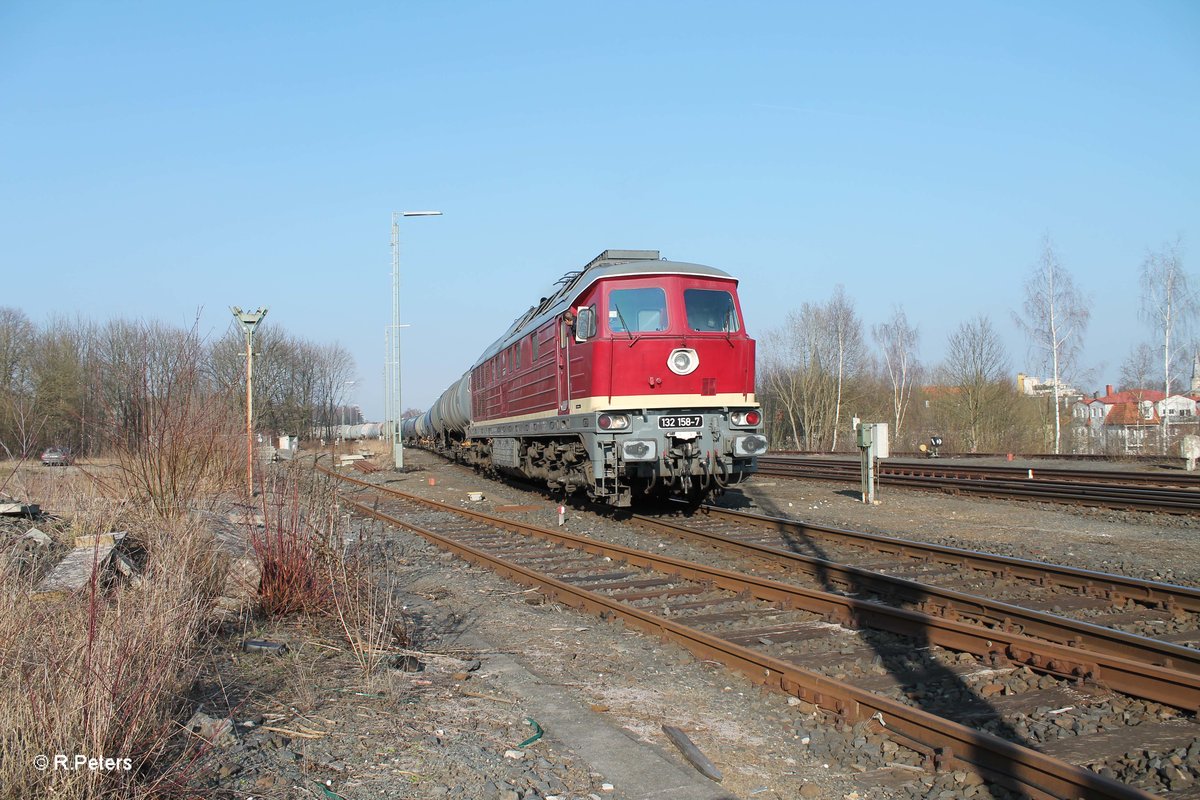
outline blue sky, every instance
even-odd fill
[[[951,330],[982,312],[1004,333],[1014,371],[1027,367],[1026,344],[1010,319],[1045,232],[1052,236],[1068,269],[1092,299],[1093,318],[1084,359],[1097,384],[1113,383],[1131,346],[1151,336],[1137,315],[1137,271],[1147,250],[1181,237],[1188,271],[1200,268],[1200,10],[1196,3],[634,3],[310,3],[0,2],[0,304],[19,306],[38,322],[58,313],[155,318],[186,325],[200,312],[203,331],[218,337],[228,326],[228,305],[270,306],[269,322],[318,342],[338,340],[356,356],[359,375],[353,398],[372,419],[382,415],[383,334],[390,317],[390,211],[439,208],[446,216],[403,223],[404,405],[426,407],[549,283],[608,247],[657,249],[670,258],[719,266],[741,277],[748,331],[759,337],[805,301],[824,301],[841,282],[868,327],[901,305],[920,327],[922,359],[938,362]]]

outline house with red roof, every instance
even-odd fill
[[[1168,425],[1185,421],[1194,422],[1196,418],[1196,401],[1183,395],[1166,396],[1162,391],[1142,388],[1118,391],[1108,384],[1103,397],[1098,393],[1090,398],[1082,398],[1071,405],[1071,412],[1075,443],[1077,452],[1112,452],[1135,453],[1157,444],[1165,414]]]

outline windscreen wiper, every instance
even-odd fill
[[[629,347],[632,347],[639,338],[634,336],[620,311],[619,305],[614,305],[614,308],[617,314],[618,318],[630,341]]]

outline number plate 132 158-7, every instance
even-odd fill
[[[703,426],[703,415],[678,415],[676,416],[663,416],[659,418],[658,423],[659,428],[664,429],[693,428],[698,428]]]

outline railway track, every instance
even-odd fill
[[[790,693],[876,735],[885,732],[927,768],[970,769],[986,779],[1035,797],[1147,797],[1146,793],[1068,761],[1094,761],[1104,738],[1104,751],[1134,749],[1150,729],[1126,727],[1131,700],[1100,685],[1095,678],[1140,674],[1160,687],[1136,690],[1171,697],[1183,690],[1194,703],[1197,675],[1151,663],[1161,652],[1138,661],[1089,649],[1093,640],[1066,645],[838,593],[805,588],[774,579],[678,559],[448,506],[338,475],[364,496],[346,500],[359,512],[414,531],[442,547],[533,587],[552,599],[626,622],[739,670],[755,682]],[[1200,728],[1173,710],[1144,701],[1132,701],[1161,719],[1153,728],[1160,742],[1192,744]],[[996,697],[999,675],[1014,676],[1034,693]]]
[[[1171,460],[1166,455],[1131,454],[1117,457],[1101,454],[1045,454],[1022,454],[1019,458],[1032,458],[1070,463],[1141,463],[1152,464]],[[938,458],[961,460],[1004,459],[1014,455],[1009,453],[983,453],[956,452],[942,448]],[[827,451],[777,449],[771,451],[774,456],[828,457],[832,454]],[[928,452],[914,451],[900,451],[892,449],[892,457],[926,460],[931,457]],[[842,452],[839,454],[846,458],[855,458],[854,454]]]
[[[1022,499],[1119,509],[1191,514],[1200,512],[1200,476],[1184,472],[1091,471],[1074,469],[990,466],[986,467],[927,460],[910,462],[881,461],[877,468],[879,484],[1011,499]],[[837,481],[860,481],[859,460],[773,456],[758,458],[758,474],[763,475]]]
[[[656,533],[670,535],[746,559],[779,580],[977,626],[1065,647],[1069,650],[1012,647],[1002,657],[1034,667],[1067,677],[1083,677],[1130,695],[1171,705],[1192,713],[1200,709],[1200,651],[1188,645],[1200,643],[1200,590],[1049,564],[845,530],[707,506],[685,517],[633,515],[633,522]]]
[[[1031,560],[764,515],[706,505],[686,517],[688,530],[705,532],[708,540],[730,545],[757,543],[793,556],[804,554],[885,574],[918,579],[924,583],[1003,599],[1014,598],[1028,608],[1039,608],[1178,644],[1200,646],[1200,589],[1051,563]],[[661,524],[664,520],[640,515],[634,519]]]

